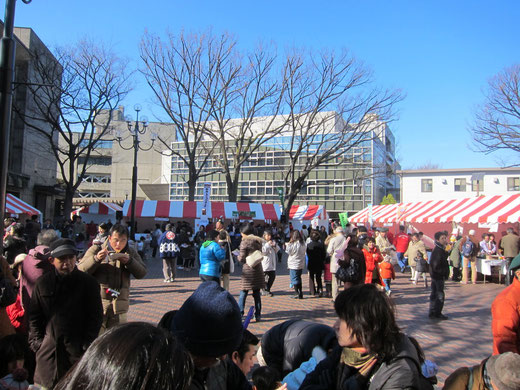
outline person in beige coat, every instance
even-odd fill
[[[142,278],[146,275],[147,269],[139,254],[132,248],[128,246],[128,229],[122,225],[116,224],[110,229],[109,238],[101,245],[92,245],[81,260],[78,266],[80,270],[88,273],[95,277],[100,285],[103,310],[103,322],[100,333],[120,323],[126,323],[126,314],[129,308],[129,292],[131,275],[138,279]]]
[[[336,257],[336,251],[341,248],[344,243],[346,239],[344,235],[343,227],[338,227],[334,230],[334,234],[328,243],[327,248],[327,253],[331,256],[330,265],[330,271],[332,275],[332,299],[334,302],[338,294],[338,281],[336,277],[336,273],[339,267],[338,263],[338,259]]]
[[[411,269],[411,280],[415,285],[418,280],[419,274],[422,274],[424,281],[426,287],[427,285],[427,279],[426,272],[416,272],[417,263],[416,259],[421,258],[427,261],[428,260],[427,253],[424,243],[420,239],[418,233],[414,233],[407,249],[404,255],[404,257],[408,259],[408,263]]]

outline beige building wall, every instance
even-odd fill
[[[102,139],[109,142],[102,145],[106,146],[112,140],[111,147],[96,147],[92,153],[92,157],[104,157],[112,159],[109,165],[91,164],[87,169],[87,179],[79,186],[77,195],[74,200],[76,204],[100,200],[99,196],[93,195],[102,195],[102,200],[108,200],[120,202],[131,198],[133,163],[134,158],[133,139],[128,129],[128,123],[124,120],[125,114],[124,107],[120,107],[111,113],[105,113],[113,116],[110,124],[111,132]],[[139,150],[137,160],[138,164],[137,199],[149,199],[146,194],[140,186],[144,185],[159,184],[166,179],[161,178],[162,172],[163,156],[161,152],[165,147],[158,139],[150,151]],[[175,126],[169,123],[151,122],[148,126],[145,134],[140,137],[140,147],[147,149],[151,146],[150,136],[154,133],[164,140],[175,140]],[[94,177],[109,177],[109,182],[96,182],[90,179]],[[115,139],[121,136],[121,145]],[[97,122],[104,121],[102,114]],[[133,116],[132,129],[136,123]],[[89,193],[93,196],[86,197]]]

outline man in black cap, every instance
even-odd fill
[[[31,349],[36,353],[36,369],[34,377],[35,383],[46,388],[52,388],[82,355],[98,334],[103,318],[99,284],[92,276],[78,270],[75,265],[77,252],[74,242],[69,239],[59,239],[50,244],[50,260],[54,267],[54,272],[49,272],[40,277],[37,281],[31,299],[29,310],[29,341]]]
[[[237,350],[242,340],[243,332],[240,310],[236,301],[229,293],[213,281],[202,282],[197,289],[184,303],[178,311],[167,313],[163,318],[159,326],[169,327],[170,331],[182,342],[191,355],[196,368],[190,390],[221,388],[238,389],[249,388],[247,381],[237,381],[241,384],[230,385],[227,381],[232,378],[222,379],[219,387],[216,383],[210,384],[208,378],[221,377],[220,373],[210,375],[210,370],[215,370],[221,363],[227,355]],[[227,367],[240,371],[238,367],[231,365]],[[241,375],[232,375],[237,379],[241,379]]]

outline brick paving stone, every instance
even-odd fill
[[[446,299],[443,313],[450,317],[446,322],[428,319],[429,291],[421,285],[415,286],[409,281],[409,274],[405,275],[398,273],[396,279],[392,284],[392,297],[395,304],[398,324],[408,335],[416,338],[424,349],[427,358],[436,362],[439,366],[438,383],[442,384],[446,377],[458,367],[475,365],[492,352],[491,317],[491,304],[494,298],[505,286],[494,283],[462,285],[451,281],[446,281]],[[200,283],[197,270],[186,271],[178,269],[175,283],[163,283],[161,259],[148,259],[148,273],[144,279],[132,281],[128,319],[132,321],[142,321],[157,323],[165,312],[179,308]],[[260,337],[273,326],[289,319],[299,318],[332,325],[336,318],[331,299],[310,297],[308,293],[307,275],[303,274],[305,299],[301,300],[292,299],[293,292],[289,287],[289,276],[285,264],[278,263],[277,275],[272,289],[274,297],[262,297],[262,322],[256,323],[253,319],[249,327],[251,331]],[[230,280],[230,292],[237,300],[240,289],[240,269],[236,269]],[[247,307],[253,305],[253,297],[249,295],[246,302]]]

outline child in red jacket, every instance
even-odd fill
[[[379,265],[380,270],[380,274],[384,284],[385,290],[387,295],[390,296],[391,292],[390,285],[391,287],[391,280],[395,279],[395,273],[394,268],[391,262],[392,258],[388,253],[384,253],[383,260]]]

